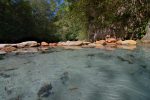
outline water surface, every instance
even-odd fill
[[[110,51],[95,49],[67,50],[61,49],[63,48],[50,49],[49,52],[41,53],[37,53],[17,54],[19,55],[14,54],[10,54],[0,57],[0,100],[150,100],[150,49],[143,47],[141,47],[131,51],[118,49],[119,50]],[[52,86],[51,88],[48,87],[43,90],[41,89],[47,85]]]

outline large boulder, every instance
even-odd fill
[[[46,42],[41,42],[41,46],[48,46],[50,45]]]
[[[17,44],[18,49],[19,48],[30,47],[34,47],[38,46],[38,43],[35,41],[25,41],[27,42],[22,42]]]

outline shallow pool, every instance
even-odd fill
[[[51,48],[48,52],[38,53],[16,54],[10,54],[0,57],[0,100],[150,100],[150,48],[141,47],[134,50],[122,50],[120,49],[112,51],[101,50],[92,48],[93,49],[89,49],[71,50],[73,49],[66,50],[62,48]]]

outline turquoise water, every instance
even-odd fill
[[[119,50],[110,51],[95,49],[67,50],[61,49],[63,48],[50,49],[49,52],[41,53],[14,54],[10,54],[0,57],[0,100],[150,100],[150,49],[148,48],[141,47],[132,51],[117,49]],[[43,87],[47,85],[51,86],[51,88],[47,87],[44,92],[39,90]],[[41,95],[46,94],[48,95]]]

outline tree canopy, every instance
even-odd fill
[[[17,42],[27,40],[47,41],[54,42],[62,40],[73,40],[84,39],[88,40],[91,39],[92,35],[95,33],[101,34],[101,38],[103,38],[105,34],[113,34],[119,38],[130,39],[141,39],[146,32],[145,29],[149,19],[150,19],[150,0],[1,0],[0,3],[0,42]]]

